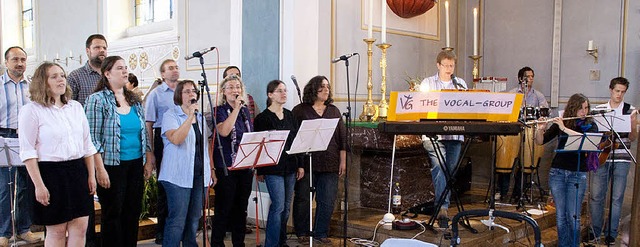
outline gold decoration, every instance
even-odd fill
[[[149,57],[145,50],[141,54],[140,52],[140,56],[139,60],[140,66],[142,69],[146,69],[148,67],[149,63]]]
[[[481,56],[476,55],[474,56],[468,56],[473,60],[473,64],[472,75],[473,79],[479,79],[479,59],[483,57]]]
[[[373,85],[372,82],[372,46],[376,39],[370,38],[372,39],[363,39],[364,42],[367,43],[368,70],[367,83],[367,98],[366,102],[363,106],[363,112],[360,114],[359,119],[361,121],[370,121],[372,122],[377,120],[378,116],[378,110],[377,105],[373,105],[372,94]]]
[[[131,53],[129,57],[129,69],[131,70],[135,70],[137,67],[138,62],[137,55],[135,53]]]
[[[386,120],[388,111],[388,104],[386,100],[386,73],[387,61],[386,57],[387,49],[392,46],[390,45],[392,44],[382,43],[384,44],[379,44],[376,46],[382,50],[382,55],[380,61],[380,66],[382,74],[381,89],[381,98],[380,102],[378,106],[378,117],[382,119],[382,120]]]
[[[173,59],[176,60],[179,58],[180,52],[178,47],[176,45],[173,49],[172,54]]]

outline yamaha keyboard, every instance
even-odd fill
[[[516,135],[520,133],[523,127],[522,123],[516,122],[496,122],[474,121],[444,121],[432,120],[434,121],[410,122],[382,122],[377,125],[380,132],[399,135],[480,135],[484,134],[493,135]]]

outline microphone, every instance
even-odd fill
[[[590,109],[592,110],[588,113],[591,115],[602,114],[613,112],[616,110],[612,109],[603,109],[593,108],[595,109]]]
[[[291,79],[293,82],[296,88],[300,101],[301,101],[301,92],[299,86],[297,82],[297,77],[296,79],[295,75],[291,75]]]
[[[211,48],[206,48],[195,52],[190,55],[184,57],[185,60],[188,60],[192,59],[196,57],[201,57],[205,54],[215,49],[215,47],[209,47]]]
[[[195,99],[191,99],[190,103],[192,104],[196,104],[197,102],[197,100]],[[194,113],[198,113],[198,109],[195,109]]]
[[[337,57],[331,60],[331,63],[336,63],[343,60],[347,60],[351,57],[355,55],[358,55],[358,53],[352,53],[350,54],[346,54],[339,57]]]
[[[458,88],[459,87],[466,90],[467,88],[465,87],[461,84],[457,82],[456,77],[456,76],[452,74],[451,77],[453,85],[456,87],[457,90]]]
[[[244,100],[240,100],[241,107],[244,106],[245,106],[245,101]],[[236,99],[238,99],[240,95],[236,95]]]

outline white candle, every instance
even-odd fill
[[[47,61],[47,57],[46,54],[44,54],[43,59],[43,61]]]
[[[386,4],[386,0],[381,0],[381,6],[382,10],[381,19],[381,41],[383,44],[386,43],[386,8],[387,10]]]
[[[450,44],[450,39],[449,20],[449,4],[446,0],[444,5],[445,7],[445,31],[446,47],[451,47]]]
[[[368,39],[372,39],[373,37],[373,0],[369,0],[368,3],[368,30],[367,28],[368,34]]]
[[[72,52],[70,49],[69,56],[71,59],[73,57]]]
[[[473,28],[474,32],[473,41],[473,55],[476,56],[478,55],[478,15],[477,8],[474,8],[473,11]]]
[[[588,43],[588,50],[593,50],[593,40],[589,40]]]
[[[59,53],[56,53],[56,59],[59,59]]]

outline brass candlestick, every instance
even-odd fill
[[[592,56],[594,59],[594,63],[598,63],[598,48],[594,48],[592,49],[588,49],[586,50],[587,54]]]
[[[472,56],[468,56],[473,60],[473,64],[472,75],[473,79],[478,79],[479,77],[479,59],[483,57],[478,55],[474,55]]]
[[[373,38],[362,39],[367,45],[368,68],[367,87],[367,98],[366,102],[363,106],[363,110],[359,117],[359,121],[375,121],[378,116],[378,106],[373,104],[372,95],[372,90],[373,86],[372,81],[372,56],[373,52],[372,49],[373,43],[377,40]]]
[[[455,49],[452,47],[445,47],[441,48],[443,51],[452,51]]]
[[[378,117],[383,120],[386,120],[387,116],[388,108],[388,104],[386,100],[386,70],[387,64],[386,53],[388,48],[392,45],[387,43],[383,43],[376,46],[381,49],[382,53],[380,61],[380,66],[382,75],[381,86],[381,98],[380,102],[378,106]]]

